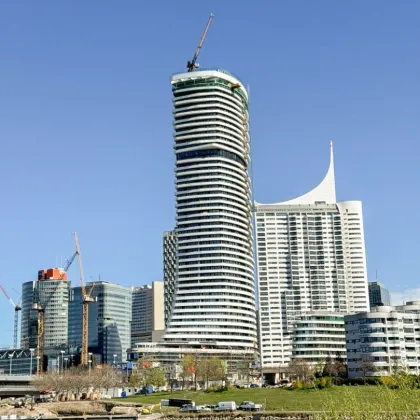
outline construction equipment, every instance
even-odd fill
[[[60,276],[52,281],[58,281],[52,292],[51,291],[47,298],[44,302],[41,302],[39,290],[34,296],[35,297],[32,309],[37,311],[37,375],[41,374],[43,370],[44,349],[45,329],[45,312],[51,299],[54,295],[60,285],[60,281],[62,281],[66,275],[67,272],[74,260],[77,254],[76,255],[76,251],[71,258],[67,261]]]
[[[197,67],[198,69],[199,65],[196,61],[199,55],[202,46],[214,16],[213,14],[210,14],[207,24],[200,40],[192,60],[187,62],[187,71],[189,72],[193,72]]]
[[[0,284],[0,288],[5,296],[13,307],[14,307],[14,323],[13,348],[15,349],[17,348],[18,334],[18,324],[19,310],[20,312],[22,308],[21,305],[21,299],[17,305],[14,302],[8,294],[4,287],[3,287],[1,283]]]
[[[85,285],[84,278],[82,261],[80,247],[76,231],[74,232],[74,236],[76,248],[76,252],[78,259],[79,270],[82,295],[83,314],[82,323],[82,349],[81,362],[82,366],[88,366],[88,320],[89,304],[96,300],[91,295],[93,290],[95,286],[95,283],[92,284],[89,290],[87,290]]]

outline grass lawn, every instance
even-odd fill
[[[150,395],[144,395],[128,397],[123,400],[128,401],[136,402],[148,404],[154,404],[159,403],[161,399],[176,398],[193,399],[197,405],[202,404],[215,404],[221,401],[236,401],[238,404],[243,401],[248,400],[267,405],[265,410],[298,411],[321,411],[333,405],[338,408],[352,406],[352,400],[367,407],[381,406],[381,401],[384,397],[384,392],[391,392],[402,404],[406,398],[408,403],[412,405],[414,400],[419,402],[420,408],[420,390],[412,390],[409,394],[401,392],[397,390],[384,390],[384,387],[378,386],[343,386],[320,390],[293,390],[260,388],[246,389],[233,389],[228,391],[207,393],[203,391],[191,391],[161,392]]]

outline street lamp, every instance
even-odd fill
[[[89,368],[89,376],[90,376],[92,361],[92,354],[90,351],[88,354],[89,358],[88,362]]]
[[[59,351],[61,352],[61,370],[63,373],[64,367],[63,360],[65,351],[63,350]]]
[[[33,348],[28,349],[30,350],[30,376],[32,376],[33,372],[32,367],[33,369],[33,363],[32,365],[34,350]]]
[[[12,363],[13,353],[10,353],[8,356],[10,361],[9,370],[9,376],[11,376],[12,372]]]

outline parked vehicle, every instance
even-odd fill
[[[238,406],[239,410],[252,411],[258,411],[262,410],[262,404],[255,404],[254,402],[250,401],[244,401]]]
[[[216,407],[215,410],[218,411],[234,411],[237,409],[236,402],[232,401],[227,401],[229,402],[219,402]]]
[[[261,387],[257,384],[252,384],[248,387],[253,388],[258,388]]]
[[[196,408],[195,404],[184,404],[180,409],[179,411],[182,412],[196,412],[197,410],[197,406]]]
[[[196,412],[200,412],[211,411],[213,410],[206,405],[198,405],[200,406],[196,406]]]

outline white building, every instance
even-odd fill
[[[303,196],[284,202],[273,204],[255,204],[256,240],[258,287],[260,317],[260,347],[263,367],[277,367],[288,364],[291,356],[293,325],[304,314],[310,311],[321,311],[347,313],[367,311],[369,307],[362,209],[361,201],[336,202],[333,152],[331,143],[330,165],[324,180],[315,188]]]
[[[392,307],[388,306],[374,306],[371,312],[367,312],[349,315],[345,317],[345,324],[348,370],[349,377],[377,376],[389,375],[398,370],[404,370],[408,373],[418,375],[420,371],[420,301],[412,301],[404,305]]]
[[[174,75],[171,80],[173,92],[174,116],[174,132],[176,160],[176,196],[177,272],[170,314],[164,338],[167,343],[197,344],[207,348],[247,349],[254,353],[256,342],[255,298],[250,195],[250,180],[248,174],[250,159],[248,111],[248,95],[241,81],[224,70],[198,70],[193,72]]]
[[[299,360],[313,365],[325,362],[328,356],[332,359],[339,357],[343,360],[347,358],[346,351],[346,346],[344,320],[344,314],[333,312],[322,312],[310,312],[301,316],[294,326],[292,338],[292,359]]]
[[[175,231],[164,232],[163,239],[163,269],[164,291],[164,320],[166,328],[172,308],[173,298],[175,293],[177,266],[177,236]]]
[[[164,287],[163,282],[159,281],[155,281],[150,285],[142,286],[133,288],[132,297],[132,311],[131,334],[131,344],[133,347],[136,343],[147,342],[155,342],[160,340],[164,330]]]

